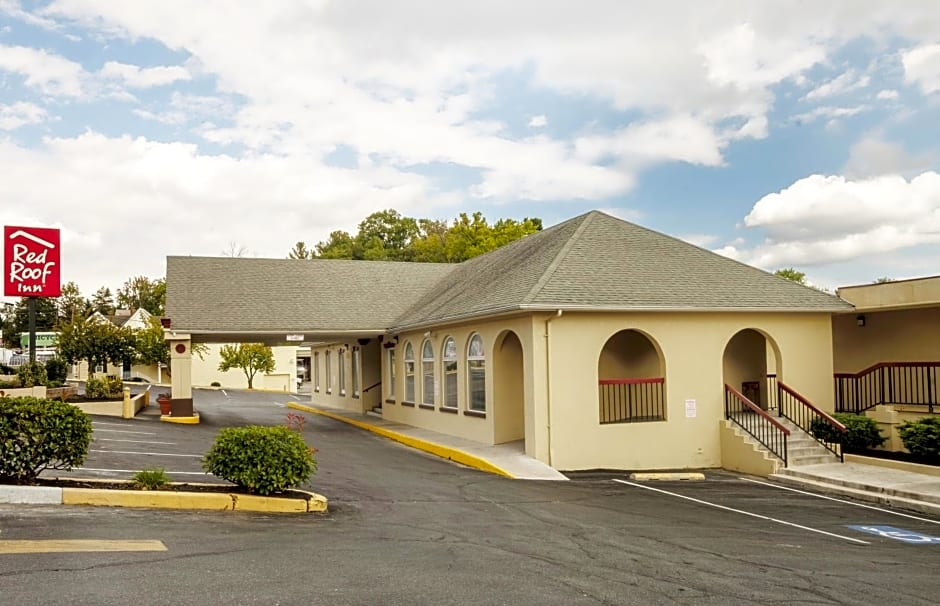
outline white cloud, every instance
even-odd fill
[[[528,124],[529,127],[534,128],[539,128],[543,127],[547,125],[547,119],[545,115],[536,115],[531,118]]]
[[[763,229],[767,236],[764,242],[747,251],[730,245],[719,252],[765,268],[772,268],[790,265],[804,266],[830,263],[898,250],[918,245],[940,242],[940,173],[925,172],[910,180],[897,176],[886,176],[854,181],[838,176],[815,175],[801,179],[782,191],[765,196],[756,203],[744,222],[747,227]]]
[[[831,120],[853,116],[869,109],[868,105],[859,105],[850,107],[821,106],[809,111],[792,116],[792,120],[799,123],[809,123],[821,118]]]
[[[850,148],[849,157],[843,170],[843,174],[850,179],[865,178],[890,174],[899,174],[906,177],[912,177],[930,169],[934,162],[934,157],[928,153],[914,155],[907,153],[901,145],[884,140],[879,132],[867,134]]]
[[[859,75],[854,69],[850,69],[835,78],[824,83],[812,90],[804,96],[803,100],[815,100],[843,94],[868,86],[870,82],[870,77],[866,75]]]
[[[940,90],[940,44],[929,44],[908,50],[901,55],[905,74],[905,81],[918,84],[924,94],[929,94]]]
[[[43,50],[20,46],[10,46],[0,45],[0,70],[16,73],[24,76],[26,85],[37,90],[46,95],[55,96],[78,97],[83,96],[83,81],[87,74],[80,64]]]
[[[100,76],[107,79],[115,79],[132,88],[147,88],[166,85],[181,80],[191,80],[191,74],[184,66],[161,66],[144,68],[134,65],[111,61],[105,63],[99,72]]]
[[[897,90],[889,89],[883,89],[877,93],[876,98],[879,100],[896,100],[899,98],[899,94]]]
[[[685,241],[700,247],[707,247],[712,245],[718,241],[719,237],[713,234],[688,234],[676,236]]]
[[[16,102],[9,105],[0,104],[0,130],[7,131],[11,131],[26,125],[37,124],[45,121],[47,117],[47,113],[45,109],[32,103],[24,102]]]

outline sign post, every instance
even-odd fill
[[[30,362],[35,362],[36,336],[36,297],[57,297],[61,294],[60,277],[60,234],[59,229],[9,226],[4,226],[4,246],[4,296],[28,297],[28,314]]]

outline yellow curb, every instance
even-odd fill
[[[183,416],[175,417],[171,415],[160,415],[160,421],[164,422],[182,424],[200,424],[200,417],[198,412],[194,412],[193,416]]]
[[[113,489],[97,489],[63,488],[63,504],[123,507],[140,507],[223,511],[234,509],[234,501],[230,494],[220,493],[177,492],[165,491],[140,491]]]
[[[235,511],[269,512],[276,513],[304,513],[308,511],[306,499],[297,498],[284,498],[264,496],[240,494],[230,494],[234,504]]]
[[[297,489],[293,489],[294,492],[299,492],[307,495],[307,512],[323,512],[327,510],[328,506],[328,501],[326,497],[317,493]]]
[[[167,551],[166,546],[160,540],[86,540],[79,539],[71,540],[8,540],[0,541],[0,554],[53,553],[106,552],[142,552]]]
[[[409,436],[377,426],[340,415],[321,410],[294,402],[288,402],[286,407],[320,415],[349,424],[423,451],[479,470],[514,479],[512,474],[482,458],[453,448]]]
[[[661,472],[659,473],[631,473],[629,477],[632,480],[642,481],[653,480],[705,480],[704,474],[696,472],[681,472],[665,473]]]

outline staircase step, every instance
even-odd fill
[[[825,455],[814,455],[793,457],[788,455],[788,466],[793,467],[839,462],[839,459],[833,455],[827,452]]]

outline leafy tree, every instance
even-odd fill
[[[141,308],[156,316],[164,315],[166,292],[166,284],[164,278],[152,280],[144,276],[137,276],[127,280],[117,292],[117,303],[123,309],[137,310]]]
[[[223,345],[220,350],[221,361],[218,368],[222,372],[237,368],[242,370],[247,379],[249,389],[253,389],[253,380],[257,372],[271,373],[275,368],[275,361],[271,347],[258,343],[241,343],[236,346],[232,345]]]
[[[774,275],[797,283],[802,285],[806,285],[806,276],[804,272],[801,272],[792,267],[790,268],[782,268],[774,272]]]
[[[58,319],[60,323],[69,323],[73,322],[80,317],[87,317],[91,312],[91,304],[82,296],[78,285],[74,282],[70,281],[63,285],[61,289],[61,294],[57,301],[57,309]]]
[[[158,318],[150,317],[147,327],[135,331],[136,362],[146,365],[169,364],[169,345],[165,338],[163,328]]]
[[[249,252],[247,247],[234,241],[230,241],[226,249],[221,251],[222,256],[236,258],[245,257]]]
[[[107,317],[113,315],[115,308],[113,295],[108,287],[102,286],[93,294],[91,301],[91,308],[90,313],[99,312]]]
[[[426,262],[443,263],[448,261],[446,249],[449,232],[447,222],[429,219],[418,219],[419,235],[412,243],[412,260],[416,262]]]
[[[371,214],[359,224],[359,232],[355,239],[358,254],[355,258],[371,260],[408,261],[411,255],[410,246],[419,233],[418,223],[415,219],[403,216],[393,209],[389,209]]]
[[[293,249],[288,253],[288,258],[295,259],[309,259],[314,257],[314,251],[307,248],[306,243],[300,241],[295,244]]]
[[[57,347],[59,356],[70,364],[85,360],[92,371],[96,366],[106,366],[109,362],[122,365],[126,362],[132,362],[137,354],[135,347],[135,336],[129,328],[116,326],[108,321],[80,318],[76,322],[60,327]]]
[[[58,317],[55,298],[38,297],[36,300],[36,331],[50,331],[54,329],[58,322]],[[28,332],[29,328],[28,315],[28,297],[21,297],[14,307],[13,314],[13,333],[18,334]]]
[[[315,247],[317,257],[328,259],[351,259],[356,258],[354,255],[354,242],[352,236],[347,232],[339,230],[331,232],[328,240],[318,243]]]

